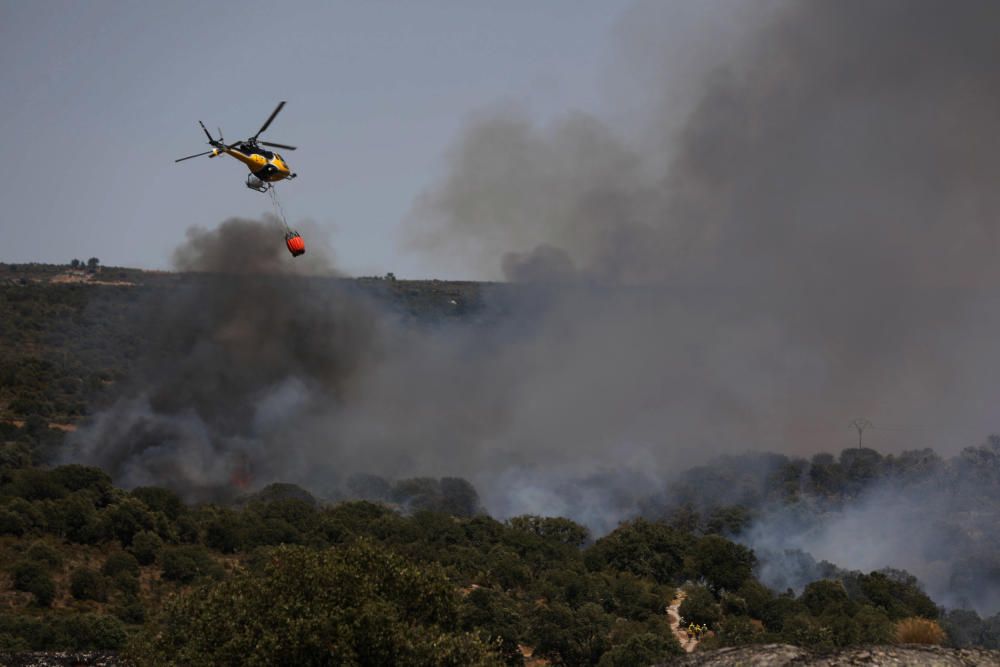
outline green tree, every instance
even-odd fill
[[[533,624],[533,632],[536,638],[535,654],[545,658],[558,665],[596,665],[609,645],[608,636],[613,619],[595,603],[586,603],[576,610],[559,603],[552,603],[539,610]]]
[[[106,510],[107,529],[111,536],[119,540],[123,547],[131,546],[136,535],[145,531],[152,531],[156,526],[155,518],[149,511],[144,503],[135,498],[129,497],[124,497]]]
[[[854,617],[858,630],[858,642],[866,644],[886,644],[893,642],[894,628],[893,624],[886,613],[869,605],[861,605]]]
[[[461,478],[444,477],[440,481],[441,503],[440,510],[453,516],[470,517],[480,512],[481,510],[478,494],[473,485],[466,480]]]
[[[318,551],[293,545],[272,549],[260,572],[240,571],[228,579],[184,594],[168,602],[160,615],[145,626],[127,652],[139,664],[238,665],[500,665],[502,661],[474,636],[460,631],[457,595],[439,567],[421,567],[366,541],[348,547]]]
[[[872,606],[882,609],[891,620],[899,620],[912,616],[919,616],[930,619],[938,619],[938,610],[936,604],[922,591],[916,578],[901,570],[884,570],[858,576],[858,584],[864,600],[868,601]]]
[[[185,583],[191,583],[202,577],[221,578],[224,573],[221,566],[204,547],[197,545],[184,545],[173,547],[167,547],[162,550],[159,557],[164,579]]]
[[[54,582],[46,568],[40,563],[32,561],[23,561],[16,564],[11,571],[15,590],[28,592],[33,594],[36,604],[43,607],[49,607],[54,599],[56,590]]]
[[[573,547],[581,547],[589,538],[589,532],[587,528],[568,519],[557,517],[545,517],[529,515],[524,515],[509,519],[508,523],[512,528],[532,533],[546,540],[552,540]]]
[[[98,572],[86,567],[82,567],[74,570],[70,578],[70,591],[73,597],[79,600],[93,600],[102,602],[107,601],[107,579]]]
[[[685,557],[690,550],[693,540],[690,535],[676,530],[665,524],[640,519],[622,524],[613,532],[597,541],[588,551],[586,557],[589,566],[595,569],[607,567],[630,572],[642,577],[649,576],[659,583],[669,584],[682,573]]]
[[[124,551],[117,551],[108,555],[102,567],[102,573],[107,576],[113,577],[123,572],[135,577],[140,574],[140,565],[134,555]]]
[[[667,662],[674,657],[685,653],[672,633],[657,633],[645,632],[630,636],[623,642],[615,645],[608,651],[604,653],[598,663],[599,667],[646,667],[650,665]]]
[[[703,577],[710,588],[717,593],[723,590],[735,591],[751,577],[756,558],[752,550],[717,535],[707,535],[696,543],[690,555],[690,568],[695,576]]]
[[[692,623],[713,627],[721,619],[721,610],[710,591],[706,587],[697,586],[689,590],[679,608],[679,613],[684,625]]]
[[[163,541],[157,534],[150,531],[144,531],[135,535],[129,550],[141,565],[148,565],[153,563],[157,558],[163,545]]]
[[[843,585],[840,581],[828,580],[819,580],[808,584],[799,599],[814,617],[828,614],[853,615],[856,610]]]
[[[160,487],[138,487],[132,490],[131,495],[144,503],[149,510],[162,513],[172,521],[176,521],[185,510],[183,502],[176,493],[168,489]]]

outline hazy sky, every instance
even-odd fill
[[[519,105],[542,119],[576,109],[616,112],[608,94],[613,31],[633,3],[622,0],[577,0],[540,2],[169,2],[73,2],[0,0],[0,86],[5,104],[0,119],[0,140],[7,156],[0,164],[0,194],[4,203],[0,227],[0,262],[63,262],[97,256],[106,264],[164,268],[190,225],[212,226],[231,216],[256,216],[271,209],[268,198],[243,187],[247,169],[231,159],[173,161],[206,148],[197,120],[235,140],[253,134],[280,99],[289,103],[263,138],[300,147],[287,156],[300,179],[279,188],[290,223],[311,220],[331,236],[339,265],[349,272],[436,276],[434,262],[405,250],[398,232],[415,198],[443,168],[443,154],[474,111],[499,104]]]

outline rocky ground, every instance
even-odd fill
[[[771,644],[693,653],[666,664],[674,666],[695,667],[840,667],[856,666],[957,667],[1000,666],[1000,651],[980,649],[952,649],[935,646],[910,645],[892,646],[874,646],[848,649],[831,654],[817,654],[795,646],[776,644]]]
[[[48,652],[34,652],[0,653],[0,667],[125,667],[129,664],[118,657],[117,652],[84,652],[62,651],[52,651]]]

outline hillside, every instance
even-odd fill
[[[146,272],[105,267],[90,273],[68,267],[0,265],[0,489],[0,651],[120,650],[145,665],[182,655],[189,664],[246,664],[246,656],[266,645],[263,662],[295,664],[547,664],[642,665],[679,656],[683,651],[670,627],[666,608],[682,589],[681,620],[711,628],[690,660],[709,659],[719,647],[784,643],[823,652],[902,641],[1000,647],[1000,617],[942,607],[910,573],[897,569],[847,570],[799,554],[795,581],[774,583],[774,555],[747,547],[749,531],[780,508],[824,512],[853,506],[888,479],[920,494],[943,492],[988,525],[998,465],[993,440],[952,461],[933,456],[885,456],[869,449],[801,460],[760,453],[725,459],[679,473],[616,529],[601,535],[566,517],[513,516],[500,521],[486,514],[476,486],[459,477],[323,473],[337,482],[318,489],[257,477],[267,460],[251,460],[254,449],[197,488],[189,483],[201,470],[175,472],[181,462],[166,456],[144,470],[162,472],[162,477],[124,484],[136,461],[126,457],[107,470],[66,460],[72,437],[89,428],[99,449],[115,440],[131,453],[141,445],[154,453],[186,431],[170,431],[142,413],[126,432],[92,430],[152,377],[161,378],[156,406],[163,415],[187,414],[172,405],[179,387],[197,396],[223,394],[200,418],[242,443],[244,402],[256,399],[230,364],[187,384],[187,359],[199,362],[200,331],[162,331],[165,316],[178,323],[229,303],[204,297],[223,293],[253,311],[257,326],[268,327],[268,313],[225,276]],[[504,320],[507,304],[538,299],[526,288],[432,281],[280,277],[275,294],[327,295],[351,317],[332,321],[321,342],[367,337],[380,322],[390,321],[431,341],[463,326],[485,333]],[[268,368],[267,346],[228,325],[208,329],[219,350]],[[987,573],[993,532],[966,542]],[[350,373],[336,358],[308,360],[336,381]],[[304,332],[279,330],[282,354],[294,352]],[[378,310],[376,323],[357,317],[357,304]],[[976,576],[959,583],[964,591],[994,580]],[[301,363],[297,358],[278,357],[276,365]],[[330,397],[348,390],[331,381]]]

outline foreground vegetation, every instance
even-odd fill
[[[927,450],[889,458],[862,448],[806,461],[763,455],[725,460],[692,471],[664,497],[650,501],[644,514],[595,541],[584,527],[564,518],[524,516],[500,522],[482,513],[475,489],[465,480],[355,478],[349,486],[358,500],[326,504],[296,486],[275,484],[231,502],[186,504],[169,488],[120,489],[99,468],[54,464],[68,430],[111,398],[141,360],[142,336],[136,315],[160,289],[173,289],[180,278],[105,268],[108,285],[52,284],[62,267],[14,267],[0,287],[0,514],[0,650],[107,649],[123,651],[141,663],[234,664],[524,664],[527,655],[566,665],[645,665],[681,653],[664,611],[680,586],[686,590],[682,621],[711,627],[705,647],[781,641],[824,650],[856,644],[915,641],[1000,647],[1000,615],[985,619],[965,609],[943,613],[905,571],[847,572],[827,566],[797,590],[771,590],[758,580],[758,556],[737,541],[740,532],[770,506],[845,504],[876,482],[891,478],[912,485],[996,478],[999,447],[991,443],[950,464]],[[363,288],[392,302],[404,315],[450,317],[477,313],[474,287],[371,279]],[[973,493],[967,501],[987,508],[990,498]]]
[[[524,516],[501,522],[484,515],[462,516],[424,510],[406,516],[392,506],[360,500],[324,506],[297,487],[279,484],[245,500],[242,507],[187,506],[171,491],[159,488],[116,489],[101,470],[75,465],[45,469],[6,462],[0,480],[0,559],[7,565],[3,596],[8,611],[0,613],[0,649],[85,648],[125,649],[149,664],[179,655],[192,664],[245,664],[252,646],[262,661],[321,664],[522,664],[525,647],[556,664],[645,665],[680,652],[663,613],[677,586],[691,581],[681,612],[686,622],[704,623],[714,630],[708,646],[777,641],[822,648],[896,640],[898,634],[935,626],[940,612],[912,579],[901,573],[852,573],[840,580],[821,580],[808,585],[800,595],[773,593],[754,578],[755,554],[718,534],[686,531],[665,523],[638,519],[593,542],[585,528],[566,519]]]

